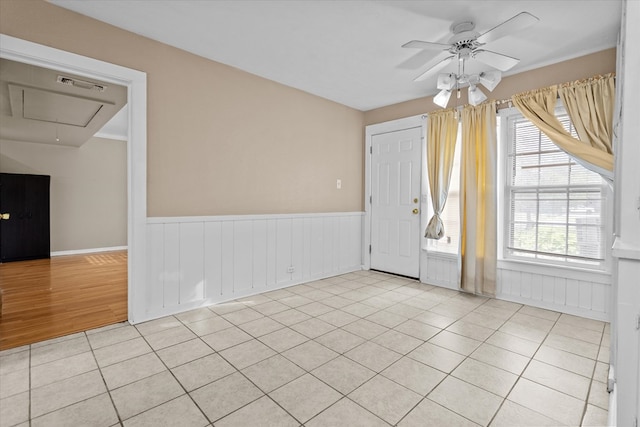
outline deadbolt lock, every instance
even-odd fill
[[[414,214],[418,214],[419,212],[420,211],[416,208],[414,209],[413,209],[412,213]]]
[[[418,198],[414,198],[413,201],[413,202],[417,204],[419,201],[419,199]]]

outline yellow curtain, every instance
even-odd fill
[[[469,105],[465,106],[462,112],[461,194],[461,245],[460,249],[461,263],[461,288],[467,291],[480,294],[495,295],[496,287],[497,225],[497,185],[496,181],[497,161],[496,110],[495,100],[475,107]]]
[[[444,234],[444,226],[440,216],[445,206],[448,194],[458,128],[458,123],[455,110],[450,109],[431,113],[428,117],[428,134],[426,150],[427,171],[432,204],[434,213],[425,230],[425,238],[440,239]]]
[[[601,174],[605,179],[612,180],[613,174],[612,126],[615,91],[613,74],[551,87],[514,95],[511,100],[524,116],[537,126],[554,143],[586,167]],[[555,106],[559,95],[578,133],[579,139],[573,138],[555,116]]]

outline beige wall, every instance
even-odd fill
[[[509,98],[514,94],[525,91],[589,77],[599,74],[605,74],[615,71],[615,49],[613,48],[544,67],[505,77],[492,93],[482,87],[481,88],[490,98],[499,100]],[[430,112],[440,108],[432,102],[432,97],[430,96],[368,111],[365,114],[365,125],[379,123],[400,118],[413,116]],[[463,105],[467,103],[467,92],[465,88],[458,105]],[[453,95],[450,101],[451,106],[455,105],[455,98]]]
[[[350,211],[363,210],[364,174],[364,125],[425,113],[437,109],[430,96],[362,113],[358,111],[150,40],[38,0],[0,0],[0,32],[6,34],[143,71],[148,74],[148,216],[165,216]],[[517,92],[613,71],[615,67],[615,50],[611,49],[505,78],[491,95],[495,99],[506,98]],[[342,179],[342,190],[336,190],[336,179]],[[467,103],[465,93],[460,103]]]
[[[50,193],[51,207],[51,252],[101,248],[127,245],[127,142],[96,138],[92,138],[80,148],[21,142],[0,141],[0,172],[51,175]]]
[[[38,0],[1,0],[0,5],[0,31],[5,34],[146,72],[148,80],[148,216],[161,216],[358,211],[363,210],[363,113],[336,103],[255,76],[111,26]],[[336,179],[342,179],[342,190],[336,190]]]

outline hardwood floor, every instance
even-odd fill
[[[83,255],[61,256],[43,260],[23,261],[0,264],[0,289],[2,289],[2,304],[0,319],[0,350],[11,348],[123,321],[127,319],[127,251],[119,251]]]

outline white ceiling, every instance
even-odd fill
[[[519,58],[521,62],[506,74],[513,74],[615,46],[620,21],[621,0],[511,0],[459,0],[400,1],[252,0],[235,1],[169,0],[117,0],[105,1],[49,0],[55,4],[136,33],[208,58],[363,111],[437,93],[434,77],[416,84],[412,81],[425,67],[409,70],[397,67],[417,51],[399,47],[412,39],[446,43],[451,35],[449,29],[452,23],[467,20],[475,21],[480,34],[524,10],[540,18],[539,24],[486,45],[488,49]]]

